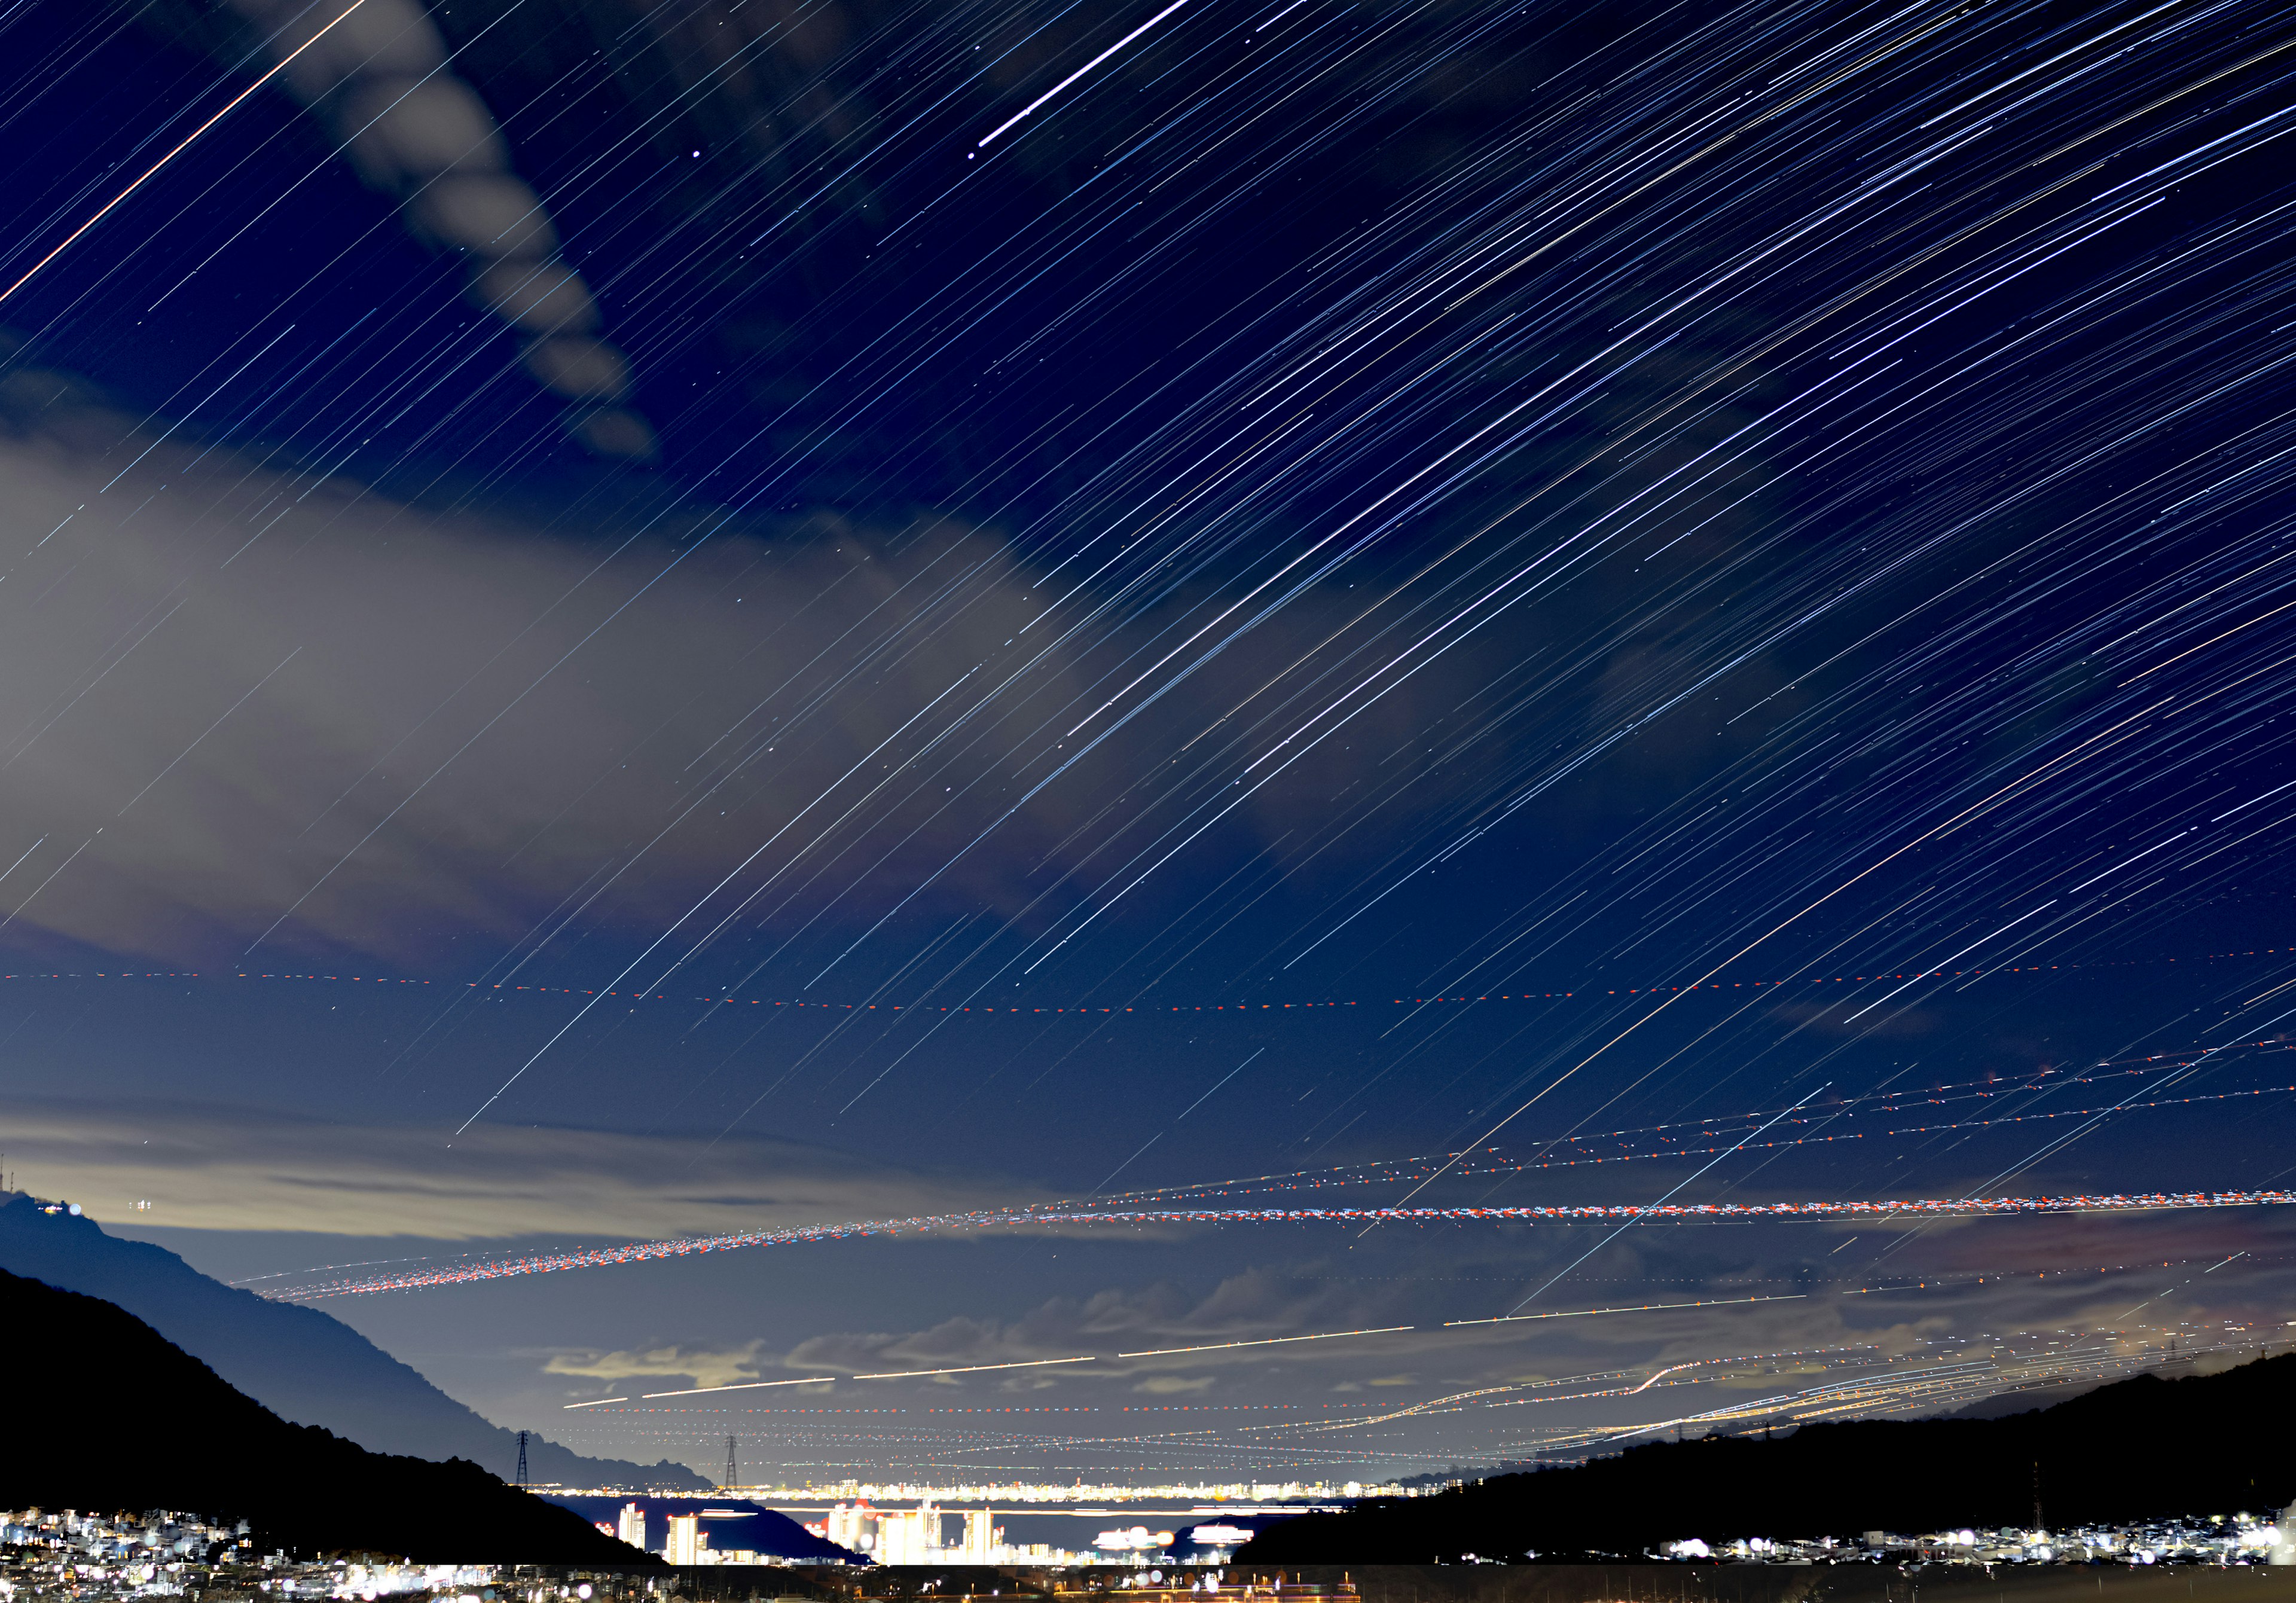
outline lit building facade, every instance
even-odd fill
[[[647,1529],[645,1514],[642,1506],[634,1501],[625,1505],[619,1512],[615,1533],[621,1542],[641,1550],[647,1550]]]

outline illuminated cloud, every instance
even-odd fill
[[[648,1351],[554,1354],[543,1367],[546,1374],[591,1378],[609,1381],[639,1378],[676,1377],[689,1379],[695,1387],[720,1386],[758,1378],[757,1354],[763,1342],[755,1341],[733,1351],[685,1351],[674,1345]]]
[[[480,1125],[458,1138],[439,1129],[302,1119],[248,1110],[144,1101],[135,1108],[13,1099],[8,1114],[7,1157],[28,1190],[81,1203],[99,1221],[220,1231],[283,1231],[451,1240],[644,1230],[682,1233],[764,1221],[811,1223],[850,1217],[890,1200],[922,1210],[981,1202],[992,1181],[923,1176],[798,1143],[758,1138],[705,1139]]]
[[[578,882],[599,891],[592,913],[663,920],[704,874],[713,879],[845,772],[1026,621],[1019,588],[996,549],[948,526],[898,561],[865,532],[827,524],[723,536],[690,556],[661,539],[639,540],[617,561],[506,523],[422,512],[335,481],[313,482],[169,441],[144,459],[153,479],[102,493],[122,463],[67,442],[119,430],[146,446],[117,414],[41,409],[69,381],[24,369],[0,374],[0,415],[12,400],[34,432],[0,435],[0,539],[20,556],[4,585],[47,590],[40,608],[12,625],[11,671],[0,691],[6,792],[0,801],[0,870],[30,852],[0,888],[8,941],[51,936],[184,966],[233,959],[276,925],[277,943],[249,966],[275,964],[295,945],[411,961],[440,928],[517,938]],[[871,679],[872,695],[819,698],[854,662],[838,645],[859,615],[896,622],[939,578],[972,576],[963,616],[936,620]],[[695,781],[725,789],[640,857],[637,849],[693,801]],[[791,697],[744,722],[779,687]]]
[[[10,671],[0,683],[0,944],[56,938],[171,967],[290,967],[299,951],[417,964],[447,931],[514,945],[565,909],[578,930],[624,920],[658,933],[737,864],[752,868],[690,933],[742,906],[726,937],[824,913],[864,921],[904,899],[927,912],[997,911],[1043,922],[1080,901],[1053,871],[1099,854],[1144,750],[1209,716],[1222,687],[1194,685],[1111,744],[1101,764],[1034,794],[1091,682],[1062,645],[1020,642],[1045,604],[1008,549],[964,523],[925,516],[898,530],[821,515],[724,527],[704,509],[674,527],[585,531],[592,544],[507,520],[414,508],[348,482],[272,468],[141,428],[57,372],[0,364],[0,547],[20,554],[0,572],[0,596],[37,589],[38,606],[11,624]],[[1261,793],[1234,821],[1245,838],[1269,842],[1320,809],[1327,767],[1306,790]],[[1416,715],[1401,700],[1382,712],[1395,734]],[[1334,746],[1332,764],[1374,760]]]

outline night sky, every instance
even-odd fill
[[[1376,1210],[2266,1193],[2295,1177],[2296,883],[2296,9],[2251,3],[1619,5],[1384,0],[674,0],[18,1],[0,35],[0,1147],[15,1180],[234,1280],[312,1298],[499,1422],[616,1453],[805,1477],[1362,1479],[1589,1450],[1632,1427],[1939,1410],[2018,1386],[2277,1339],[2296,1313],[2296,1213],[2278,1205],[1994,1217],[1609,1223],[1378,1216]],[[505,1277],[457,1267],[688,1236],[932,1217],[943,1224]],[[590,1398],[836,1374],[834,1383],[568,1410]],[[1051,1206],[1212,1218],[981,1223]],[[1120,1354],[1353,1331],[1322,1341],[1126,1359]]]

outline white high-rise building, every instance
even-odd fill
[[[663,1556],[667,1562],[674,1566],[692,1566],[706,1562],[701,1556],[706,1548],[708,1538],[700,1529],[700,1516],[693,1514],[672,1516],[668,1521],[668,1535]]]
[[[993,1525],[993,1511],[985,1509],[964,1510],[958,1558],[959,1563],[985,1565],[994,1562],[995,1550],[1001,1539],[1002,1532]]]
[[[940,1551],[941,1511],[929,1501],[914,1509],[878,1512],[876,1539],[872,1556],[882,1565],[924,1564],[935,1561]]]
[[[919,1562],[920,1533],[915,1510],[881,1511],[878,1517],[875,1545],[872,1555],[880,1565],[906,1565]]]
[[[641,1550],[646,1550],[646,1537],[647,1532],[645,1514],[641,1505],[634,1501],[624,1506],[619,1511],[617,1521],[616,1534],[620,1541]]]
[[[879,1565],[908,1563],[907,1554],[913,1540],[913,1522],[907,1513],[879,1509],[877,1513],[870,1554]]]
[[[865,1500],[855,1506],[840,1502],[834,1504],[828,1512],[825,1522],[825,1534],[828,1540],[855,1552],[865,1551],[863,1525],[865,1519],[873,1517]]]

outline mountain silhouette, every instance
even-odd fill
[[[2060,1529],[2095,1522],[2279,1509],[2296,1498],[2296,1468],[2279,1435],[2296,1403],[2296,1355],[2281,1355],[2205,1376],[2138,1375],[2046,1408],[2007,1417],[1816,1423],[1781,1435],[1737,1435],[1643,1445],[1581,1464],[1502,1476],[1424,1498],[1368,1500],[1341,1514],[1303,1516],[1269,1527],[1235,1555],[1241,1563],[1424,1563],[1587,1555],[1636,1557],[1664,1541],[1855,1536],[1872,1529],[1911,1534],[1965,1526]]]
[[[464,1459],[504,1480],[513,1476],[519,1453],[516,1432],[491,1423],[340,1321],[315,1309],[269,1300],[205,1276],[162,1247],[111,1237],[88,1217],[45,1212],[39,1201],[21,1192],[0,1192],[0,1269],[113,1303],[213,1370],[223,1379],[288,1421],[325,1428],[373,1452],[433,1460]],[[650,1468],[622,1460],[588,1458],[533,1435],[526,1451],[532,1482],[663,1490],[709,1490],[713,1483],[667,1460]]]
[[[258,1553],[283,1549],[298,1557],[366,1553],[433,1563],[650,1564],[652,1558],[603,1533],[578,1515],[504,1483],[475,1464],[373,1453],[317,1427],[291,1425],[226,1384],[213,1370],[113,1304],[0,1271],[0,1368],[15,1378],[7,1411],[12,1451],[0,1456],[0,1508],[172,1510],[248,1523]]]

